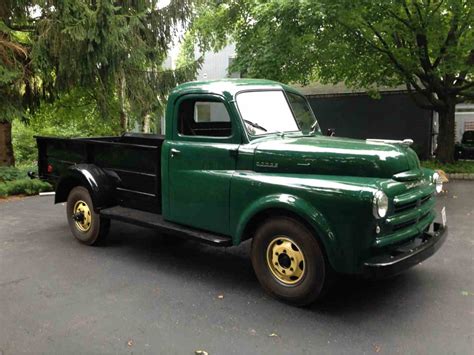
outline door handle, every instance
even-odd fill
[[[171,151],[171,158],[172,158],[179,154],[181,151],[174,148],[171,148],[170,153]]]

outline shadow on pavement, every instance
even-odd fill
[[[254,274],[249,256],[250,242],[246,242],[237,247],[227,248],[217,248],[186,240],[131,226],[116,223],[112,229],[106,248],[116,249],[126,257],[134,258],[133,263],[139,263],[141,267],[153,269],[172,277],[181,278],[185,281],[195,277],[202,283],[208,283],[210,288],[224,289],[230,287],[239,293],[250,293],[258,297],[264,297],[270,302],[276,302],[265,296]],[[345,316],[357,314],[369,314],[395,307],[403,302],[403,298],[411,298],[411,293],[416,293],[420,283],[426,277],[425,270],[416,267],[390,279],[374,280],[367,280],[349,276],[340,276],[337,282],[323,300],[305,309],[311,312],[333,316]]]

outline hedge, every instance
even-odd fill
[[[17,180],[4,182],[0,182],[0,197],[2,198],[13,195],[17,195],[21,194],[28,195],[35,195],[40,192],[51,191],[52,188],[51,185],[46,182],[36,179],[31,179],[27,178]]]

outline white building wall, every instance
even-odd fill
[[[239,73],[233,73],[229,75],[228,70],[229,65],[235,56],[235,44],[230,44],[218,52],[207,52],[204,56],[204,60],[202,65],[197,75],[196,80],[213,80],[225,78],[230,77],[240,77]],[[196,58],[200,57],[200,53],[196,51]]]

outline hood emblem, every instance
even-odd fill
[[[261,161],[260,162],[256,162],[256,166],[258,167],[269,168],[278,168],[278,163],[274,163]]]
[[[420,186],[422,183],[422,181],[419,181],[415,182],[409,182],[405,183],[405,186],[408,188],[406,189],[410,189]]]

